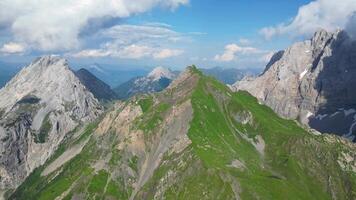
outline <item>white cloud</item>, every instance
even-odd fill
[[[261,50],[258,49],[253,47],[243,47],[239,46],[236,44],[229,44],[225,46],[225,50],[223,54],[219,55],[216,55],[214,58],[215,61],[225,62],[229,62],[234,60],[238,54],[241,55],[245,55],[261,53]]]
[[[107,51],[100,49],[86,49],[88,50],[84,50],[77,53],[70,54],[68,55],[76,58],[93,57],[91,58],[100,57],[105,57],[110,56],[111,53],[108,51]]]
[[[279,25],[271,27],[266,27],[260,30],[260,33],[267,39],[271,38],[278,35],[305,36],[309,36],[313,34],[316,30],[321,28],[325,29],[329,31],[334,31],[337,29],[343,29],[349,19],[356,10],[356,0],[342,0],[338,1],[334,0],[316,0],[299,8],[298,13],[293,19],[290,23],[283,23]]]
[[[78,58],[95,57],[116,57],[126,59],[139,59],[144,58],[163,59],[171,57],[173,57],[181,55],[184,51],[182,50],[165,48],[165,49],[150,47],[151,46],[139,45],[134,44],[132,45],[112,48],[110,49],[91,49],[83,50],[79,52],[68,55],[70,56]]]
[[[168,27],[164,27],[156,24],[147,25],[130,25],[124,24],[126,25],[117,25],[110,28],[102,31],[98,33],[98,37],[102,37],[107,38],[114,39],[116,44],[129,44],[141,42],[146,42],[167,41],[171,41],[175,42],[183,38],[183,34],[177,32],[172,30]]]
[[[0,52],[7,54],[11,54],[22,53],[25,51],[25,47],[22,44],[11,42],[4,44],[0,50]]]
[[[0,4],[0,26],[5,26],[10,28],[14,36],[13,40],[31,45],[32,48],[36,48],[42,50],[64,50],[76,48],[80,45],[79,35],[81,31],[88,23],[92,19],[105,18],[125,18],[135,14],[142,13],[150,10],[155,7],[163,7],[171,9],[175,9],[180,6],[188,4],[190,0],[103,0],[99,1],[95,0],[78,0],[74,1],[66,0],[39,0],[35,1],[25,0],[2,0]]]
[[[164,49],[160,51],[153,54],[153,58],[158,59],[162,59],[178,56],[182,54],[183,52],[182,50],[170,49]]]
[[[113,55],[121,58],[134,59],[139,59],[144,57],[148,57],[155,50],[150,47],[146,46],[132,45],[125,47],[117,52]]]

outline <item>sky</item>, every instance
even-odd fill
[[[0,5],[0,61],[11,62],[29,62],[36,57],[47,54],[55,54],[65,57],[72,63],[79,65],[95,63],[104,63],[119,67],[149,67],[162,66],[174,69],[180,69],[193,64],[205,68],[217,66],[239,68],[263,68],[274,53],[291,45],[292,43],[310,38],[316,30],[322,28],[332,32],[342,28],[348,30],[351,36],[356,36],[356,0],[271,0],[267,1],[257,0],[100,0],[1,0]]]

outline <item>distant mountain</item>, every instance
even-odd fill
[[[0,62],[0,88],[1,88],[13,77],[20,71],[23,65],[24,64],[16,63],[10,63]]]
[[[35,60],[31,64],[24,68],[15,76],[8,83],[5,87],[0,90],[0,190],[15,188],[35,169],[45,163],[47,159],[51,157],[68,135],[68,133],[73,131],[81,125],[91,122],[97,118],[103,111],[102,107],[94,96],[87,89],[70,69],[66,60],[56,56],[44,56]]]
[[[109,85],[99,79],[91,73],[86,69],[83,68],[75,72],[75,74],[79,79],[92,94],[99,100],[104,101],[108,101],[113,100],[117,98],[116,93],[112,90],[111,89]]]
[[[230,68],[214,67],[216,68],[212,68],[204,69],[205,68],[200,69],[203,73],[207,75],[212,76],[217,79],[226,84],[232,84],[240,80],[246,76],[248,76],[257,75],[259,72],[259,70],[249,69],[242,69]]]
[[[234,90],[245,90],[249,92],[282,116],[291,119],[296,119],[323,133],[333,133],[347,137],[352,140],[356,141],[356,94],[355,90],[356,82],[356,41],[352,40],[345,31],[339,31],[332,33],[322,30],[314,34],[312,38],[303,42],[296,43],[284,51],[281,51],[274,55],[263,74],[254,79],[240,81],[233,85]]]
[[[111,88],[114,88],[125,82],[126,82],[133,78],[141,76],[145,76],[149,71],[145,69],[131,69],[127,66],[125,69],[110,65],[110,66],[103,65],[97,64],[93,64],[87,66],[81,67],[86,69],[101,80],[105,82],[106,84],[110,85]]]
[[[104,114],[103,119],[96,125],[90,125],[91,129],[86,129],[87,142],[73,142],[72,137],[64,142],[57,156],[49,160],[39,168],[19,187],[10,193],[9,200],[36,199],[103,199],[107,200],[122,199],[138,200],[157,199],[208,200],[260,199],[267,200],[356,200],[355,188],[356,184],[356,145],[339,137],[331,135],[316,135],[312,132],[301,127],[294,121],[281,118],[246,92],[233,92],[224,84],[212,78],[204,76],[197,68],[190,67],[176,78],[167,89],[159,93],[137,96],[125,102],[118,101],[111,110]],[[72,159],[67,158],[76,153]],[[84,143],[84,147],[78,148]]]
[[[161,67],[157,67],[146,76],[134,78],[126,82],[115,88],[114,89],[114,90],[120,99],[126,99],[133,96],[137,94],[143,94],[162,91],[162,90],[166,88],[176,76],[176,73],[173,72],[168,69],[163,68]]]

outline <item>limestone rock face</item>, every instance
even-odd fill
[[[80,124],[94,120],[102,111],[102,107],[94,97],[85,87],[69,68],[66,60],[60,58],[56,56],[45,56],[37,59],[28,66],[22,69],[0,92],[0,189],[16,188],[35,168],[43,164],[54,152],[67,134]]]
[[[284,117],[292,119],[299,119],[302,123],[307,124],[316,129],[322,132],[328,132],[346,136],[353,140],[356,131],[356,127],[354,128],[356,117],[354,108],[356,108],[356,95],[354,87],[356,86],[356,41],[352,41],[345,31],[338,31],[333,34],[320,29],[310,40],[297,43],[293,45],[284,51],[279,52],[273,56],[270,62],[263,73],[255,79],[245,79],[234,84],[232,87],[235,91],[241,90],[245,90],[252,94],[279,114]]]

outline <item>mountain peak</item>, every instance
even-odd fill
[[[164,68],[160,66],[155,68],[148,74],[148,78],[155,80],[160,80],[158,79],[165,78],[172,79],[176,76],[175,75],[173,72],[166,68]]]
[[[47,55],[39,57],[32,62],[31,65],[48,66],[54,65],[58,63],[58,65],[62,64],[67,66],[67,60],[57,55]]]

